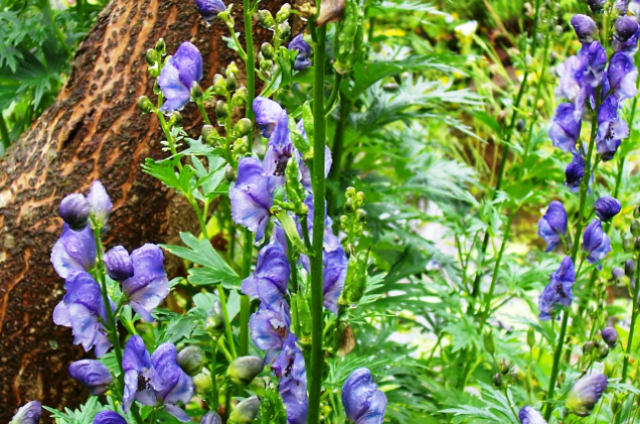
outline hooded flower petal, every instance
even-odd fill
[[[192,380],[180,367],[177,362],[177,351],[175,346],[171,343],[164,343],[158,347],[151,357],[152,364],[158,375],[162,381],[162,389],[156,392],[157,398],[165,404],[165,409],[182,422],[188,422],[190,419],[186,413],[178,406],[178,402],[187,403],[193,398],[194,388]]]
[[[200,424],[222,424],[222,421],[219,415],[215,411],[211,411],[203,416],[201,420]]]
[[[123,281],[134,275],[134,271],[133,264],[130,255],[124,247],[119,245],[106,252],[103,259],[108,275],[113,279],[117,281]]]
[[[285,253],[277,242],[273,242],[262,248],[259,253],[255,272],[242,282],[242,291],[249,296],[254,298],[258,297],[267,308],[283,299],[286,292],[290,273],[290,265],[287,257]]]
[[[103,395],[107,390],[113,379],[111,374],[107,368],[100,362],[96,360],[85,359],[74,362],[69,366],[69,374],[77,381],[86,386],[92,395],[95,396]]]
[[[303,34],[299,34],[292,39],[288,46],[289,50],[298,52],[296,58],[295,57],[294,69],[298,71],[302,71],[311,65],[310,56],[312,50],[310,45],[305,41]]]
[[[205,20],[210,21],[214,19],[218,14],[226,9],[225,4],[220,0],[195,0],[195,3],[200,13]]]
[[[262,350],[267,352],[265,359],[265,363],[270,363],[279,355],[285,340],[290,332],[290,324],[291,320],[289,310],[289,306],[283,299],[278,307],[272,306],[270,309],[261,304],[258,311],[251,316],[249,325],[252,340],[257,347]]]
[[[71,229],[78,231],[86,227],[88,222],[90,211],[90,206],[85,196],[79,193],[72,193],[74,194],[67,195],[61,202],[59,206],[59,215]]]
[[[282,352],[278,357],[272,366],[274,372],[279,379],[279,391],[283,400],[287,413],[287,424],[302,424],[306,423],[308,403],[307,392],[307,381],[304,357],[303,356],[297,345],[297,337],[291,332],[287,337],[284,343]]]
[[[597,200],[594,207],[597,216],[603,221],[608,221],[620,212],[621,208],[621,205],[619,201],[612,197],[606,196]]]
[[[638,39],[640,36],[640,29],[637,22],[634,18],[627,16],[622,16],[617,19],[615,25],[615,29],[612,44],[613,51],[625,53],[630,56],[634,56],[638,49]],[[631,1],[630,8],[637,9],[637,3]]]
[[[329,230],[325,234],[325,245],[337,245],[338,247],[332,250],[327,251],[325,247],[323,254],[323,305],[329,310],[337,315],[338,311],[338,300],[344,287],[344,282],[346,278],[348,260],[344,250],[335,236]]]
[[[286,113],[279,104],[274,101],[264,97],[256,97],[253,102],[253,107],[256,119],[256,122],[263,137],[270,138],[274,130],[278,124],[283,114],[286,115]]]
[[[615,328],[608,326],[604,329],[603,328],[601,335],[603,340],[610,348],[614,348],[617,344],[618,340],[618,334]]]
[[[571,24],[580,42],[585,43],[591,43],[597,35],[598,33],[597,25],[593,19],[586,15],[576,14],[571,18]]]
[[[633,62],[632,58],[622,52],[618,52],[613,55],[610,61],[607,71],[607,76],[606,83],[603,87],[603,94],[610,90],[619,102],[631,98],[635,97],[638,91],[636,87],[636,82],[638,75],[638,71]]]
[[[342,400],[346,415],[348,419],[356,424],[382,424],[384,420],[384,416],[387,402],[386,397],[378,388],[371,375],[370,371],[366,368],[359,368],[352,373],[345,383],[342,389]]]
[[[568,219],[567,214],[561,202],[557,201],[552,201],[549,206],[544,216],[538,221],[538,235],[544,239],[548,246],[547,251],[553,250],[561,240],[561,237],[566,235]]]
[[[234,222],[247,228],[252,232],[256,233],[256,240],[260,240],[264,236],[264,232],[270,215],[270,209],[273,204],[273,194],[270,189],[269,177],[265,175],[262,163],[257,159],[250,157],[245,157],[240,162],[238,169],[238,176],[235,184],[230,188],[229,192],[232,208],[232,215]]]
[[[102,411],[97,414],[94,418],[93,424],[127,424],[127,421],[121,416],[117,413],[112,411]]]
[[[312,190],[311,173],[305,162],[302,158],[298,151],[295,151],[296,158],[298,161],[300,172],[300,180],[302,184],[305,189],[311,192]],[[332,164],[332,160],[331,151],[329,147],[325,145],[325,178],[328,176],[331,169]],[[305,140],[308,140],[304,126],[303,120],[299,120],[296,126]]]
[[[542,414],[531,406],[524,406],[519,413],[519,419],[521,424],[547,424],[547,421],[543,418]]]
[[[599,86],[603,80],[605,68],[607,61],[607,56],[606,51],[598,41],[594,41],[587,44],[584,44],[578,54],[583,60],[585,66],[582,70],[582,79],[584,85],[593,88]]]
[[[158,375],[152,365],[150,356],[141,337],[136,334],[129,339],[125,345],[122,364],[125,375],[125,385],[123,395],[123,409],[128,413],[134,400],[136,400],[144,405],[153,406],[157,404],[155,390],[161,390],[164,388],[163,381]]]
[[[583,157],[579,153],[575,153],[572,160],[567,167],[565,171],[565,178],[566,176],[565,184],[571,191],[576,192],[579,190],[579,186],[581,182],[585,172],[585,162]]]
[[[161,249],[157,245],[151,244],[146,244],[130,253],[134,271],[133,276],[125,280],[122,284],[122,288],[123,292],[127,297],[132,308],[145,320],[151,322],[153,319],[151,312],[162,302],[169,292],[169,283],[163,265],[163,254]]]
[[[105,227],[109,216],[111,214],[113,207],[112,203],[104,186],[101,182],[97,180],[93,182],[88,195],[87,196],[88,203],[90,204],[91,212],[95,221],[101,228]]]
[[[158,83],[166,99],[160,110],[166,112],[171,112],[175,110],[180,110],[190,101],[190,93],[192,86],[200,81],[203,75],[202,64],[202,58],[200,53],[196,46],[189,42],[183,42],[179,47],[174,56],[169,59],[164,66],[158,79]]]
[[[575,281],[575,270],[573,262],[569,256],[564,257],[558,270],[551,275],[550,281],[543,291],[539,299],[540,320],[549,320],[556,305],[561,305],[566,307],[570,306],[572,299],[572,288]]]
[[[588,253],[587,260],[593,264],[602,260],[611,250],[610,241],[608,235],[603,231],[601,222],[594,219],[585,229],[583,236],[583,250]]]
[[[40,420],[42,413],[42,406],[40,402],[35,401],[31,401],[20,408],[14,416],[10,424],[38,424]]]
[[[264,167],[265,175],[270,176],[283,177],[287,164],[293,153],[293,146],[290,137],[290,132],[288,128],[288,115],[284,112],[278,117],[278,122],[270,137],[266,154],[264,160]]]
[[[553,118],[551,127],[549,129],[549,134],[554,146],[559,148],[567,152],[575,150],[575,144],[580,135],[581,121],[580,119],[576,119],[576,109],[573,103],[561,103],[558,107]]]
[[[97,252],[95,240],[93,232],[88,226],[79,231],[72,230],[67,224],[64,224],[63,231],[60,237],[53,247],[51,254],[51,261],[55,270],[61,278],[67,278],[71,270],[89,270],[95,266]]]
[[[583,417],[589,416],[593,411],[594,405],[598,402],[608,385],[608,381],[605,375],[597,373],[583,377],[574,384],[567,397],[565,403],[567,410],[578,416]]]
[[[595,142],[597,152],[602,155],[602,159],[605,161],[611,160],[621,143],[621,140],[628,137],[629,133],[629,129],[626,123],[618,115],[618,101],[615,96],[611,95],[604,100],[598,111],[597,119],[598,123],[598,130]]]

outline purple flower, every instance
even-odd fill
[[[565,406],[567,410],[578,416],[583,417],[591,415],[595,404],[599,401],[604,391],[607,387],[608,383],[607,377],[603,374],[599,373],[595,373],[586,376],[577,381],[570,390],[565,402]]]
[[[289,310],[289,306],[283,299],[277,307],[266,308],[262,303],[257,312],[252,315],[250,319],[250,327],[251,337],[256,347],[266,352],[265,363],[271,363],[279,354],[286,338],[290,332],[290,326],[291,320]]]
[[[200,424],[222,424],[222,421],[219,415],[215,411],[211,411],[203,416],[200,422]]]
[[[307,392],[307,381],[304,357],[303,356],[297,345],[297,337],[291,332],[287,337],[284,343],[282,352],[275,361],[272,367],[277,377],[280,379],[278,387],[287,412],[287,424],[306,424],[308,403]]]
[[[300,180],[304,188],[309,191],[312,191],[312,184],[311,175],[310,171],[305,162],[297,150],[295,152],[299,165],[300,173]],[[332,160],[331,151],[329,147],[325,145],[325,178],[328,176],[331,169],[332,164]],[[308,141],[305,129],[303,120],[302,119],[297,122],[297,128],[300,132],[304,139]]]
[[[638,75],[638,71],[633,62],[632,58],[622,52],[618,52],[613,55],[610,61],[607,71],[607,78],[603,87],[603,93],[611,92],[617,99],[620,102],[626,99],[635,97],[637,93],[636,82]]]
[[[541,413],[532,407],[530,406],[525,406],[519,410],[519,419],[522,424],[547,424],[547,421],[545,421]]]
[[[38,424],[40,420],[42,413],[42,406],[40,402],[35,401],[31,401],[26,404],[18,409],[17,413],[14,415],[10,424]]]
[[[555,93],[558,98],[565,98],[577,105],[576,117],[580,117],[586,101],[586,97],[590,94],[584,86],[584,80],[583,75],[585,67],[585,58],[581,56],[570,56],[564,63],[560,64],[556,67],[557,73],[559,77],[559,84],[556,89]]]
[[[614,348],[617,344],[618,338],[618,334],[614,327],[610,327],[609,326],[604,329],[603,329],[601,334],[602,338],[605,342],[610,348]]]
[[[573,263],[569,256],[565,256],[562,261],[560,267],[551,275],[549,284],[545,288],[540,296],[538,305],[540,310],[539,319],[544,321],[550,319],[554,308],[558,305],[569,307],[572,301],[572,288],[575,281],[575,271]]]
[[[107,337],[101,321],[107,322],[107,314],[100,287],[90,274],[82,270],[70,270],[65,283],[66,293],[62,300],[55,308],[53,314],[53,320],[56,325],[71,327],[74,338],[74,344],[81,344],[86,352],[95,346],[95,355],[101,357],[107,352],[111,344]],[[114,310],[114,305],[109,306]]]
[[[549,129],[549,136],[552,140],[553,146],[557,147],[567,152],[575,150],[575,144],[580,135],[581,120],[576,118],[576,109],[573,103],[562,103],[557,108],[553,118],[551,127]]]
[[[205,20],[210,21],[214,18],[221,12],[226,10],[225,4],[220,0],[195,0],[195,3],[200,13]]]
[[[558,201],[552,201],[543,217],[538,221],[538,235],[544,239],[548,246],[546,251],[552,251],[562,239],[560,238],[566,235],[568,220],[568,216],[562,203]]]
[[[104,186],[100,181],[97,180],[93,182],[88,195],[87,196],[87,200],[90,205],[91,213],[96,224],[101,228],[105,227],[109,216],[113,210],[113,205]]]
[[[623,52],[631,56],[635,55],[638,47],[639,28],[638,24],[634,18],[626,16],[617,18],[615,25],[615,28],[612,45],[613,50],[617,52]]]
[[[164,343],[159,346],[153,354],[151,358],[151,362],[157,374],[160,377],[162,389],[155,391],[159,401],[163,402],[166,410],[181,422],[189,422],[190,418],[178,405],[179,402],[186,404],[193,398],[194,388],[192,380],[180,367],[177,362],[177,351],[175,346],[171,343]]]
[[[581,182],[585,172],[585,162],[583,157],[579,153],[575,153],[572,160],[567,167],[565,171],[565,178],[566,176],[565,184],[571,191],[576,192],[579,190],[579,186]]]
[[[594,264],[602,260],[611,250],[610,240],[607,234],[603,231],[601,221],[594,219],[585,229],[583,236],[583,250],[588,253],[587,259],[590,263]]]
[[[89,270],[95,266],[97,251],[95,239],[93,232],[88,226],[79,231],[73,230],[65,223],[63,229],[61,236],[53,246],[51,254],[51,261],[54,268],[61,278],[66,278],[72,270]]]
[[[107,368],[100,362],[96,360],[85,359],[74,362],[70,365],[68,370],[71,377],[82,384],[87,387],[92,396],[96,396],[103,395],[107,390],[113,379],[111,374]]]
[[[127,424],[127,421],[121,416],[117,413],[112,411],[102,411],[95,415],[94,419],[93,424]]]
[[[597,200],[594,207],[597,216],[603,221],[608,221],[620,212],[621,208],[621,205],[619,201],[613,197],[605,196]]]
[[[578,55],[583,59],[584,67],[582,71],[582,76],[584,84],[592,88],[599,86],[603,80],[605,68],[607,61],[607,56],[606,51],[598,41],[594,41],[583,45]]]
[[[238,176],[234,185],[229,189],[229,193],[232,209],[232,215],[234,222],[247,228],[252,232],[256,233],[256,240],[260,240],[264,235],[265,229],[269,219],[270,213],[270,209],[273,203],[273,193],[270,187],[270,177],[265,176],[263,165],[258,159],[251,157],[245,157],[240,162],[238,168]]]
[[[278,122],[271,135],[269,140],[268,147],[264,160],[264,169],[265,175],[270,176],[283,177],[287,164],[293,153],[292,151],[293,147],[290,137],[290,132],[288,126],[288,115],[283,111],[278,118]]]
[[[108,274],[114,281],[123,281],[134,275],[134,270],[130,255],[124,247],[119,245],[110,250],[104,255],[103,260]]]
[[[593,13],[600,13],[604,7],[604,5],[606,2],[606,0],[588,0],[588,3],[590,8]]]
[[[157,402],[155,390],[160,390],[164,388],[163,381],[156,371],[152,364],[150,356],[141,337],[135,334],[127,341],[125,345],[122,363],[125,385],[123,393],[123,408],[125,412],[129,411],[134,400],[149,406],[155,406]]]
[[[146,244],[131,253],[131,260],[133,267],[133,275],[122,282],[122,288],[123,292],[127,297],[130,305],[144,320],[149,322],[154,321],[151,313],[155,307],[159,305],[169,293],[169,282],[163,264],[163,254],[161,249],[157,245],[151,244]]]
[[[242,283],[242,291],[249,296],[253,298],[260,298],[264,306],[270,307],[279,303],[285,296],[290,273],[290,265],[286,254],[277,242],[271,242],[270,244],[262,248],[259,253],[255,272],[245,279]]]
[[[290,51],[297,51],[298,53],[295,59],[294,70],[301,71],[311,66],[311,62],[309,57],[312,50],[310,45],[304,40],[302,32],[292,39],[288,47]]]
[[[283,114],[286,115],[286,113],[279,104],[274,101],[264,97],[256,97],[253,102],[253,108],[256,118],[256,122],[263,137],[270,138],[272,133],[280,121]]]
[[[591,43],[597,35],[598,33],[597,25],[593,19],[586,15],[576,14],[571,18],[571,24],[577,36],[581,43]]]
[[[179,47],[175,54],[165,64],[158,79],[158,84],[162,91],[166,99],[160,110],[164,112],[171,112],[175,110],[180,110],[190,101],[190,93],[193,85],[198,83],[202,79],[203,73],[202,57],[196,46],[189,42],[183,42]]]
[[[90,212],[90,206],[85,196],[79,193],[72,193],[74,194],[67,195],[61,202],[59,206],[59,215],[71,229],[78,231],[84,229],[87,225]]]
[[[615,96],[611,95],[604,100],[603,104],[599,108],[597,117],[598,123],[598,130],[595,142],[597,152],[602,155],[603,161],[611,160],[621,143],[621,140],[628,137],[629,129],[626,122],[618,117],[618,101]]]
[[[338,300],[343,289],[347,271],[348,260],[344,250],[339,241],[329,229],[325,233],[323,256],[323,305],[329,310],[337,315],[338,311]]]
[[[347,418],[356,424],[383,424],[387,401],[386,397],[382,391],[378,390],[378,386],[373,379],[370,372],[367,368],[359,368],[352,373],[346,381],[342,389],[342,401]]]

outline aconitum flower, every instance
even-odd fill
[[[87,197],[87,200],[90,205],[91,212],[94,221],[100,228],[104,228],[111,213],[113,208],[113,205],[104,186],[100,181],[97,180],[93,182]]]
[[[256,97],[253,102],[253,108],[256,118],[256,122],[263,137],[270,138],[272,133],[280,121],[282,115],[286,113],[279,104],[272,100],[264,97]]]
[[[575,145],[580,135],[581,121],[580,119],[576,119],[576,109],[573,103],[562,103],[557,108],[550,127],[549,130],[549,136],[552,140],[553,146],[557,147],[567,152],[575,150]]]
[[[72,230],[78,231],[84,229],[87,225],[91,209],[89,203],[85,197],[85,196],[79,193],[72,193],[74,194],[67,195],[61,202],[59,206],[59,215]]]
[[[108,274],[114,281],[123,281],[132,276],[133,276],[134,272],[133,264],[130,256],[126,249],[122,246],[118,245],[111,249],[102,257]]]
[[[611,95],[604,100],[598,111],[597,119],[598,123],[598,130],[595,142],[597,152],[602,155],[603,161],[611,160],[621,143],[621,140],[629,136],[629,129],[626,122],[618,117],[618,101],[615,96]]]
[[[609,91],[617,98],[618,102],[635,97],[638,91],[636,87],[636,82],[638,75],[638,71],[634,64],[632,59],[626,53],[618,52],[613,55],[610,61],[607,71],[607,78],[603,87],[603,94]]]
[[[95,415],[94,419],[93,424],[127,424],[127,422],[122,416],[115,412],[111,411],[102,411]]]
[[[195,0],[195,3],[199,11],[202,16],[206,21],[210,21],[214,18],[221,12],[226,10],[225,4],[220,0]]]
[[[290,327],[291,319],[288,305],[285,300],[282,300],[279,305],[268,308],[261,304],[257,312],[251,316],[249,326],[252,340],[257,348],[267,352],[265,358],[265,363],[271,363],[280,353],[285,340],[290,332]]]
[[[302,158],[298,151],[296,149],[295,154],[299,164],[300,174],[300,180],[302,184],[305,189],[311,192],[312,190],[311,173],[305,162]],[[332,164],[332,160],[331,151],[329,147],[325,145],[325,178],[329,175],[331,168]],[[304,127],[304,123],[302,119],[298,121],[296,126],[305,140],[309,141],[308,140]]]
[[[565,185],[572,191],[576,193],[579,189],[580,184],[585,173],[585,162],[583,157],[579,153],[575,153],[572,160],[566,168],[565,173]]]
[[[543,418],[542,414],[531,406],[525,406],[519,410],[519,419],[521,424],[547,424],[547,421]]]
[[[588,0],[588,3],[590,8],[593,13],[600,13],[604,7],[606,0]]]
[[[192,380],[180,367],[177,362],[177,351],[175,346],[171,343],[164,343],[159,346],[151,357],[151,362],[157,374],[161,381],[161,389],[156,391],[157,399],[163,403],[165,410],[182,422],[189,422],[190,418],[178,405],[179,402],[186,404],[193,398],[194,388]]]
[[[97,252],[96,243],[93,231],[88,226],[79,231],[73,230],[65,223],[60,237],[53,247],[51,253],[51,262],[58,275],[62,278],[67,278],[72,270],[89,270],[95,266]]]
[[[598,33],[597,25],[593,19],[586,15],[580,14],[575,14],[571,20],[571,24],[577,36],[581,43],[589,43],[593,42]]]
[[[85,359],[83,360],[75,361],[69,366],[68,370],[71,377],[88,388],[89,392],[94,396],[99,396],[104,394],[113,380],[112,376],[108,369],[100,362],[96,360]]]
[[[337,238],[329,230],[325,234],[325,246],[323,250],[323,305],[329,310],[337,315],[338,311],[338,300],[344,287],[344,283],[346,278],[348,261],[345,252]],[[332,248],[327,249],[327,246],[336,246]]]
[[[42,413],[42,406],[40,402],[35,401],[31,401],[18,409],[17,413],[14,415],[10,424],[38,424],[40,420]]]
[[[565,98],[576,106],[574,113],[578,119],[582,116],[583,109],[588,97],[590,97],[591,91],[584,87],[584,80],[583,76],[586,65],[585,63],[586,59],[580,55],[571,56],[563,63],[556,66],[556,71],[559,77],[559,82],[554,94],[559,98]]]
[[[177,110],[181,110],[189,101],[192,87],[202,79],[203,75],[203,69],[202,58],[200,53],[196,46],[189,42],[183,42],[175,53],[165,64],[158,79],[158,84],[162,91],[166,99],[160,110],[164,112],[171,112]]]
[[[352,373],[346,381],[342,388],[342,401],[347,419],[357,424],[383,424],[387,401],[386,397],[382,391],[378,390],[378,386],[373,379],[370,372],[367,368],[359,368]]]
[[[278,117],[278,122],[270,137],[267,151],[264,158],[264,171],[267,176],[283,177],[289,160],[292,156],[292,152],[293,146],[290,137],[290,132],[288,126],[288,115],[284,112]]]
[[[594,207],[596,215],[603,221],[608,221],[618,214],[621,209],[621,205],[619,201],[613,197],[605,196],[597,200]]]
[[[552,251],[566,234],[568,221],[568,217],[565,209],[562,203],[558,201],[552,201],[543,217],[538,221],[538,234],[548,245],[546,251]]]
[[[591,88],[595,88],[601,84],[603,80],[605,72],[605,68],[607,61],[607,56],[606,51],[598,41],[594,41],[583,45],[578,55],[583,58],[585,66],[582,75],[583,80],[585,85]],[[589,97],[593,96],[590,92]]]
[[[219,415],[215,411],[211,411],[203,416],[200,422],[200,424],[222,424],[222,421]]]
[[[238,168],[237,179],[235,183],[229,190],[229,195],[231,203],[233,220],[236,224],[241,225],[247,228],[252,232],[256,234],[255,240],[260,240],[264,235],[265,229],[269,219],[270,213],[270,209],[273,204],[273,195],[270,185],[270,177],[265,176],[265,172],[262,162],[255,158],[251,157],[245,157],[240,162]]]
[[[297,337],[291,332],[285,341],[282,352],[278,357],[272,366],[276,376],[280,379],[278,388],[285,406],[287,415],[287,424],[306,424],[308,404],[307,389],[307,379],[304,358],[297,345]]]
[[[610,348],[614,348],[617,344],[618,338],[618,334],[615,328],[609,326],[604,329],[603,329],[601,334],[603,340]]]
[[[571,305],[572,299],[572,288],[575,281],[575,270],[573,262],[569,256],[565,256],[562,261],[560,267],[551,275],[549,284],[545,288],[540,296],[538,305],[540,310],[539,320],[549,320],[556,305],[561,305],[567,307]]]
[[[588,253],[587,259],[590,263],[594,264],[602,260],[611,250],[610,240],[607,234],[603,231],[601,221],[594,219],[585,229],[583,236],[583,250]]]
[[[304,39],[303,34],[299,34],[291,40],[288,47],[290,51],[297,51],[298,53],[295,59],[294,69],[298,71],[302,71],[312,65],[309,57],[312,51],[311,47]]]
[[[70,270],[65,283],[66,293],[62,300],[55,308],[53,314],[53,320],[56,325],[71,327],[74,338],[74,344],[81,344],[86,352],[95,346],[95,355],[101,357],[106,353],[111,345],[101,322],[107,322],[107,314],[100,287],[90,274],[82,270]],[[109,306],[114,310],[114,305]]]
[[[133,275],[122,282],[122,290],[133,310],[139,314],[144,320],[149,322],[154,321],[151,313],[164,299],[169,293],[169,284],[163,263],[163,254],[161,249],[157,245],[151,244],[146,244],[131,253],[131,260],[133,267]]]
[[[242,291],[249,296],[253,298],[259,298],[267,308],[277,304],[285,296],[290,273],[290,265],[287,256],[280,246],[278,242],[271,242],[270,244],[262,248],[259,253],[255,272],[245,279],[242,283]]]
[[[129,411],[134,400],[136,400],[144,405],[155,406],[157,403],[155,390],[160,390],[164,388],[163,381],[156,371],[152,364],[150,356],[141,337],[135,334],[125,343],[122,365],[124,373],[124,377],[125,385],[123,393],[123,406],[125,413]]]
[[[634,18],[626,16],[617,18],[615,25],[615,28],[612,45],[613,50],[617,52],[623,52],[631,56],[636,54],[638,47],[638,38],[640,34],[638,24]]]
[[[603,374],[599,373],[595,373],[583,377],[575,383],[569,392],[565,402],[565,406],[569,412],[581,417],[589,416],[593,411],[594,406],[599,400],[607,387],[608,383],[607,377]]]

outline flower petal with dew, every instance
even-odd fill
[[[586,15],[580,14],[575,14],[571,19],[571,24],[577,36],[581,43],[591,43],[598,34],[598,29],[596,23],[593,19]]]
[[[279,303],[285,296],[290,273],[290,265],[286,254],[277,242],[272,242],[260,250],[255,271],[242,282],[242,291],[249,296],[253,298],[259,298],[267,308]]]
[[[163,261],[164,257],[162,251],[157,245],[151,244],[146,244],[130,253],[134,271],[133,276],[123,281],[122,286],[123,293],[126,295],[131,306],[144,320],[149,322],[154,321],[151,313],[164,299],[169,294],[169,282],[164,268]]]
[[[105,394],[109,385],[113,382],[113,378],[109,370],[101,362],[96,360],[85,359],[83,360],[75,361],[70,365],[68,370],[71,377],[85,386],[93,396],[99,396]]]
[[[368,368],[359,368],[352,373],[346,381],[342,388],[342,401],[347,418],[356,424],[383,424],[387,401],[386,397],[382,391],[378,390],[378,386],[373,379]]]
[[[286,115],[286,113],[282,107],[276,102],[268,98],[257,96],[253,102],[253,107],[258,127],[263,137],[270,138],[277,125],[278,125],[281,119],[282,115]]]
[[[573,284],[575,283],[575,270],[573,262],[569,256],[565,256],[562,261],[560,267],[551,275],[549,284],[545,288],[540,296],[538,305],[540,310],[539,319],[544,321],[550,319],[556,305],[561,305],[566,307],[570,306],[573,298],[572,291]]]
[[[133,264],[130,255],[124,247],[119,245],[107,251],[103,257],[103,261],[108,274],[114,281],[123,281],[133,276],[134,272]]]
[[[189,42],[183,42],[175,53],[165,64],[158,79],[158,85],[162,91],[166,100],[160,109],[164,112],[172,112],[176,110],[181,110],[189,101],[192,87],[202,79],[203,73],[203,66],[202,57],[197,47]]]
[[[630,56],[634,56],[638,49],[638,40],[640,36],[640,28],[637,22],[633,17],[627,16],[622,16],[617,19],[615,25],[615,29],[613,37],[612,46],[613,50],[617,52],[621,52]],[[635,3],[631,1],[630,6],[634,8],[637,7]]]
[[[245,157],[240,162],[238,168],[237,179],[234,185],[229,189],[229,193],[232,209],[232,218],[236,224],[244,226],[256,235],[255,239],[260,240],[264,235],[265,229],[269,219],[270,213],[270,209],[273,204],[273,194],[270,189],[270,177],[265,176],[265,171],[262,164],[258,159],[251,157]]]
[[[548,246],[547,251],[552,251],[566,234],[568,222],[568,217],[565,209],[562,203],[558,201],[552,201],[543,217],[538,221],[538,235],[544,239]]]
[[[10,424],[38,424],[42,415],[42,406],[40,402],[36,401],[31,401],[19,408],[16,414],[14,415]]]
[[[585,67],[583,70],[582,78],[585,86],[593,88],[600,86],[603,80],[605,72],[605,68],[607,61],[607,56],[606,51],[598,41],[594,41],[588,44],[584,44],[578,54],[584,61]]]

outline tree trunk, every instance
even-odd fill
[[[67,367],[73,360],[92,356],[73,346],[70,328],[54,326],[51,312],[64,294],[64,281],[57,276],[50,263],[50,249],[62,230],[62,222],[57,215],[57,206],[64,195],[77,191],[86,193],[93,180],[101,179],[115,204],[107,236],[107,248],[120,243],[130,250],[146,242],[167,242],[176,237],[179,226],[185,228],[182,210],[176,213],[177,196],[140,170],[145,157],[163,158],[160,142],[164,138],[155,116],[140,116],[136,103],[138,97],[145,94],[154,100],[144,54],[161,37],[165,38],[168,53],[174,53],[181,41],[192,40],[201,51],[204,63],[203,89],[210,85],[213,75],[237,57],[220,37],[229,33],[221,21],[209,26],[200,17],[191,0],[113,0],[104,10],[78,50],[69,78],[56,101],[8,151],[0,164],[0,378],[0,422],[9,422],[17,407],[33,399],[56,408],[77,406],[86,396],[86,392],[68,376]],[[184,122],[191,126],[188,130],[196,136],[203,123],[194,105],[190,103],[183,112]],[[270,35],[255,24],[257,46]],[[273,10],[284,1],[263,0],[260,7]],[[236,30],[242,33],[243,19],[236,15]],[[236,0],[235,13],[241,12],[241,1]]]

